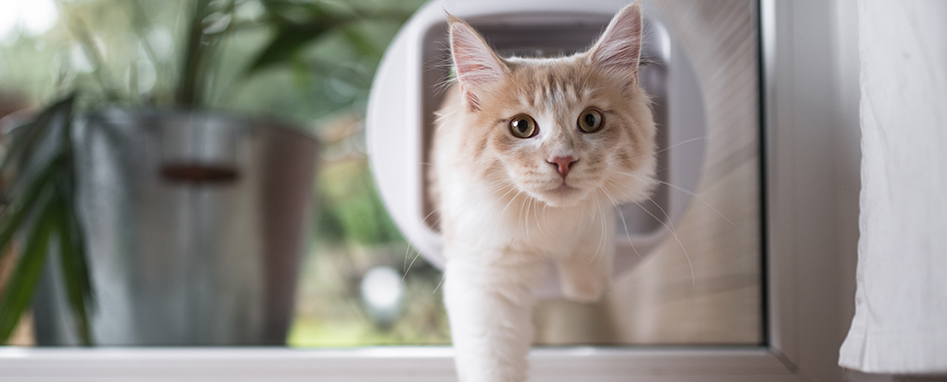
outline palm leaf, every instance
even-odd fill
[[[67,299],[72,310],[77,333],[82,343],[87,346],[92,345],[91,328],[87,309],[91,304],[87,304],[91,298],[91,285],[88,270],[85,259],[81,237],[72,207],[69,180],[64,177],[54,201],[55,206],[53,219],[57,224],[56,228],[59,242],[60,263]]]
[[[263,69],[282,63],[292,62],[292,58],[308,44],[322,37],[339,27],[359,20],[359,15],[349,9],[339,9],[321,2],[301,3],[295,1],[277,0],[272,0],[263,3],[269,18],[268,23],[275,26],[276,32],[274,37],[256,57],[245,71],[244,75],[248,76]]]
[[[36,177],[27,185],[21,194],[23,198],[19,198],[13,204],[4,211],[2,223],[0,221],[0,261],[6,252],[1,250],[9,245],[15,233],[22,227],[28,216],[32,215],[40,196],[43,194],[43,190],[47,188],[53,177],[62,164],[62,160],[54,160]]]
[[[187,42],[183,53],[181,66],[182,72],[180,77],[175,101],[180,106],[188,108],[194,108],[202,98],[200,83],[201,75],[201,62],[203,58],[202,39],[204,35],[202,21],[206,14],[206,10],[211,0],[196,0],[191,11],[190,23],[187,35]]]
[[[56,123],[58,118],[68,117],[72,112],[75,99],[75,94],[70,94],[47,108],[32,122],[19,126],[11,132],[11,141],[9,145],[9,150],[0,163],[0,174],[11,167],[20,167],[26,156],[31,154],[38,145],[42,138],[52,125]]]
[[[0,303],[0,343],[6,343],[18,323],[20,318],[32,299],[33,292],[39,278],[45,262],[50,237],[53,231],[54,225],[53,217],[54,209],[50,199],[52,193],[44,192],[43,202],[44,206],[43,210],[29,232],[23,254],[19,260],[11,278],[6,286],[6,290]]]
[[[320,24],[296,25],[288,24],[278,25],[276,35],[273,39],[257,56],[247,70],[247,75],[278,64],[288,62],[294,56],[307,44],[322,36],[336,27],[336,24]]]
[[[47,108],[32,122],[17,128],[11,147],[11,154],[4,158],[0,168],[15,170],[8,192],[12,203],[0,213],[0,250],[9,245],[18,231],[27,237],[23,250],[0,302],[0,343],[5,342],[16,326],[22,313],[28,306],[42,270],[53,235],[57,237],[67,299],[74,313],[78,335],[84,344],[91,344],[91,333],[87,311],[92,299],[91,284],[86,263],[83,237],[74,200],[75,177],[72,161],[73,154],[71,137],[75,96],[71,95]]]
[[[371,57],[378,56],[380,53],[380,49],[362,32],[350,25],[342,28],[342,33],[346,40],[349,42],[359,55]]]

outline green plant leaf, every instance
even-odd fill
[[[48,246],[55,223],[53,219],[53,205],[50,200],[51,194],[45,193],[43,210],[31,228],[21,257],[18,262],[11,278],[7,284],[3,298],[0,302],[0,343],[6,343],[19,322],[20,318],[32,299],[32,295],[44,265]]]
[[[76,215],[71,209],[71,190],[68,184],[61,184],[55,199],[54,218],[59,244],[60,263],[66,295],[72,312],[76,331],[83,345],[92,346],[92,338],[90,322],[87,308],[91,303],[91,285],[81,239],[81,233],[76,226]],[[69,179],[63,179],[63,183],[67,183]]]
[[[54,160],[36,177],[28,184],[22,193],[22,198],[18,198],[13,204],[4,211],[3,220],[0,224],[0,260],[1,262],[6,252],[1,250],[7,247],[16,232],[20,229],[27,217],[33,215],[34,208],[55,174],[62,164],[62,160]]]
[[[7,150],[3,158],[0,158],[0,174],[4,173],[10,168],[15,168],[26,151],[26,145],[31,139],[35,140],[35,130],[31,128],[35,121],[31,121],[17,126],[10,130],[5,139],[9,142],[7,145]]]
[[[15,328],[23,312],[29,304],[44,263],[51,238],[57,229],[57,221],[69,218],[63,203],[58,202],[54,193],[59,183],[70,188],[72,181],[70,158],[72,154],[70,136],[75,96],[71,94],[43,110],[33,122],[18,127],[11,146],[11,154],[4,158],[0,168],[14,170],[14,175],[7,191],[12,204],[3,210],[0,222],[0,249],[7,247],[17,232],[23,232],[27,238],[20,257],[0,303],[0,341],[5,342]]]
[[[278,27],[276,35],[273,39],[257,56],[247,70],[245,75],[249,75],[256,72],[280,63],[287,62],[303,48],[307,44],[322,36],[335,27],[335,25],[323,24],[298,25],[284,24]]]
[[[98,83],[106,99],[111,102],[115,103],[119,102],[122,98],[119,94],[119,87],[112,82],[113,77],[108,72],[104,53],[100,49],[93,34],[78,13],[70,12],[65,12],[64,19],[66,26],[78,43],[81,50],[92,66],[92,74]]]
[[[159,56],[153,46],[151,41],[147,36],[147,31],[151,31],[155,29],[150,20],[146,10],[138,0],[132,0],[130,1],[133,18],[132,30],[133,30],[141,43],[144,52],[150,61],[156,64],[159,62]]]
[[[263,2],[268,18],[266,23],[275,27],[276,32],[274,37],[256,57],[245,71],[244,75],[248,76],[263,69],[282,63],[290,62],[293,57],[306,45],[322,37],[327,33],[339,27],[359,20],[359,15],[344,4],[332,4],[324,2],[303,2],[283,0],[270,0]]]
[[[175,101],[180,107],[195,108],[202,98],[200,83],[201,75],[200,70],[205,51],[202,46],[203,30],[202,20],[206,15],[210,0],[196,0],[191,10],[185,49],[182,55],[181,72],[177,89]]]
[[[0,173],[4,172],[10,167],[19,167],[24,161],[25,156],[32,154],[44,135],[49,130],[51,125],[57,122],[59,118],[68,118],[72,113],[74,103],[76,98],[76,94],[72,93],[43,110],[34,121],[17,127],[11,134],[11,140],[8,151],[0,165]]]
[[[360,55],[365,56],[377,56],[380,54],[379,50],[364,33],[351,26],[342,27],[342,33],[345,38]]]

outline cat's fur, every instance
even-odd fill
[[[546,59],[500,58],[466,22],[450,16],[451,49],[457,81],[449,92],[438,117],[434,143],[434,166],[431,178],[436,191],[446,258],[444,292],[460,379],[464,382],[526,381],[528,354],[533,333],[531,313],[534,302],[533,290],[545,275],[547,261],[556,263],[565,297],[580,301],[597,301],[609,284],[613,256],[614,204],[643,200],[654,184],[655,130],[648,97],[637,84],[642,17],[639,3],[620,10],[597,43],[589,51],[568,57]],[[539,130],[533,138],[518,138],[511,133],[511,118],[521,114],[532,116]],[[601,130],[591,133],[579,131],[579,114],[592,107],[604,116]]]

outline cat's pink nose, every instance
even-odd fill
[[[570,169],[575,162],[577,162],[577,159],[571,156],[567,156],[563,157],[555,157],[546,162],[557,166],[557,169],[560,175],[564,178],[566,177]]]

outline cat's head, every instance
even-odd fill
[[[500,58],[466,22],[450,17],[450,33],[452,57],[465,108],[465,141],[473,154],[469,164],[491,181],[511,181],[519,190],[553,207],[573,206],[592,198],[613,203],[643,199],[654,184],[655,146],[655,128],[648,97],[639,86],[638,77],[642,24],[640,4],[635,3],[626,7],[615,16],[600,39],[586,52],[567,57],[539,59]]]

